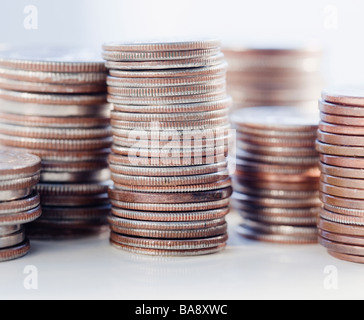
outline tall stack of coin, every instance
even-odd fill
[[[108,81],[108,99],[114,106],[111,116],[114,142],[109,160],[114,186],[110,188],[109,193],[113,207],[109,221],[111,226],[111,243],[118,248],[137,253],[172,256],[181,255],[199,255],[217,252],[225,247],[227,239],[227,228],[225,217],[229,211],[229,199],[232,192],[226,157],[229,141],[229,128],[228,111],[231,101],[226,94],[225,84],[226,64],[218,40],[169,43],[109,44],[104,46],[104,57],[107,61],[106,65],[110,70]]]
[[[322,87],[321,69],[321,51],[316,49],[231,49],[226,48],[224,51],[229,67],[227,76],[228,88],[228,93],[233,97],[234,105],[234,109],[240,109],[244,107],[267,106],[311,106],[316,107]]]
[[[34,188],[40,178],[41,161],[39,157],[14,151],[8,151],[0,150],[0,262],[11,260],[24,256],[29,251],[30,247],[29,241],[27,240],[23,225],[32,222],[41,216],[40,198],[38,193]]]
[[[319,116],[318,112],[292,107],[265,107],[257,108],[253,107],[240,110],[232,114],[232,120],[237,132],[237,168],[234,183],[233,205],[239,212],[243,218],[243,223],[239,228],[239,233],[248,238],[261,241],[289,244],[296,244],[317,243],[318,239],[316,222],[320,211],[319,186],[320,172],[318,166],[319,158],[315,148],[316,135],[319,121]]]
[[[321,198],[324,205],[319,222],[320,242],[326,248],[331,255],[340,259],[364,264],[364,132],[364,89],[348,88],[335,88],[324,91],[320,103],[321,121],[318,133],[317,148],[321,158]]]
[[[108,183],[104,182],[110,178],[107,159],[112,141],[109,114],[110,110],[106,100],[106,69],[101,57],[97,58],[87,50],[64,50],[32,48],[24,49],[15,48],[0,51],[0,142],[2,146],[20,149],[39,156],[42,160],[41,180],[37,187],[40,193],[43,210],[42,217],[29,226],[29,234],[35,237],[62,237],[83,234],[99,230],[100,225],[106,225],[110,206],[107,194]]]

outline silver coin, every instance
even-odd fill
[[[85,183],[90,182],[102,182],[110,179],[110,173],[109,169],[104,169],[100,170],[93,171],[77,172],[61,172],[41,171],[40,182],[47,183],[76,183],[81,181]]]
[[[13,234],[20,231],[22,229],[20,225],[16,225],[2,226],[0,224],[0,237],[1,237]]]

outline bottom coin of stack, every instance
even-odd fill
[[[243,109],[233,114],[232,120],[237,131],[237,168],[234,180],[233,206],[237,209],[243,218],[243,223],[239,228],[239,233],[248,238],[261,241],[289,244],[300,244],[317,243],[318,235],[316,223],[320,208],[319,191],[319,182],[318,155],[315,149],[315,142],[318,123],[318,112],[292,107],[261,107]]]
[[[364,264],[364,132],[364,93],[363,89],[347,88],[333,88],[323,92],[323,98],[320,104],[321,116],[321,121],[318,134],[317,149],[320,153],[321,183],[320,188],[322,201],[324,206],[321,212],[319,222],[320,243],[328,250],[329,254],[342,260]]]
[[[22,257],[29,252],[30,244],[26,236],[23,226],[39,218],[42,212],[40,205],[40,199],[39,195],[34,189],[40,178],[41,159],[33,155],[7,150],[0,150],[0,262],[11,260]]]

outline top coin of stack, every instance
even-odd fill
[[[232,192],[226,159],[229,143],[229,128],[228,111],[231,101],[226,94],[225,84],[226,64],[220,50],[220,42],[215,40],[157,43],[108,44],[104,46],[104,54],[110,74],[108,78],[108,100],[115,105],[111,114],[114,145],[109,160],[114,186],[108,190],[113,206],[111,219],[111,244],[132,252],[159,255],[196,255],[217,252],[225,247],[227,238],[226,215],[229,211],[229,198]]]
[[[234,109],[239,109],[244,107],[267,106],[316,106],[317,100],[319,98],[323,80],[320,75],[321,51],[317,49],[234,49],[227,48],[223,50],[229,65],[227,77],[228,85],[228,92],[233,97],[234,105]]]
[[[239,230],[243,236],[257,240],[290,244],[296,244],[317,243],[317,229],[316,222],[321,204],[319,198],[319,182],[318,155],[315,149],[315,143],[319,117],[318,112],[292,107],[277,107],[272,106],[257,108],[253,107],[240,110],[232,114],[232,120],[237,132],[238,141],[237,164],[236,174],[234,178],[234,187],[233,204],[245,220]]]
[[[109,115],[110,110],[106,100],[106,71],[103,61],[89,50],[79,49],[67,49],[15,48],[0,50],[0,142],[2,146],[20,149],[39,156],[42,160],[41,182],[37,187],[42,197],[43,215],[31,227],[40,236],[53,236],[71,233],[70,229],[85,230],[105,223],[109,207],[107,199],[107,185],[103,182],[110,177],[107,160],[111,144],[111,131]]]
[[[319,222],[320,240],[323,246],[327,248],[330,254],[340,259],[364,264],[364,175],[363,171],[364,165],[364,90],[356,88],[333,88],[323,91],[321,103],[320,101],[321,120],[318,133],[317,148],[320,154],[321,162],[321,199],[324,205]]]

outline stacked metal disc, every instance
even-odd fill
[[[228,86],[228,93],[233,97],[234,105],[233,109],[240,109],[244,107],[265,106],[317,106],[317,100],[319,99],[323,81],[320,74],[322,52],[318,48],[312,49],[231,49],[226,48],[224,51],[229,67],[227,76]]]
[[[327,248],[329,253],[333,256],[343,260],[360,263],[364,263],[364,132],[364,89],[350,88],[335,88],[324,91],[322,100],[320,104],[321,116],[321,121],[318,133],[317,148],[321,158],[321,198],[324,206],[321,212],[319,223],[320,241],[323,246]]]
[[[232,120],[237,132],[237,168],[234,181],[233,205],[243,218],[243,222],[239,229],[239,233],[248,238],[261,241],[289,244],[302,244],[317,243],[318,237],[316,224],[321,205],[319,197],[319,185],[320,173],[318,167],[318,155],[315,149],[316,134],[319,121],[319,111],[292,107],[253,107],[240,110],[232,114]]]
[[[29,48],[14,48],[0,52],[0,123],[0,142],[2,146],[16,148],[39,156],[42,160],[41,180],[36,189],[40,192],[43,211],[42,217],[29,226],[29,234],[34,237],[49,238],[65,237],[86,234],[100,229],[100,225],[107,225],[106,215],[111,211],[107,193],[108,184],[104,182],[110,178],[107,159],[112,141],[109,114],[110,110],[106,100],[106,70],[102,59],[85,50],[76,50]]]
[[[29,240],[27,239],[23,225],[31,222],[39,218],[41,214],[40,199],[38,192],[34,188],[38,182],[40,177],[41,161],[39,157],[23,153],[7,150],[9,151],[0,150],[0,262],[6,261],[18,258],[23,256],[29,252],[30,246]]]
[[[113,207],[109,220],[111,227],[111,243],[115,246],[131,252],[154,255],[178,256],[183,255],[199,255],[217,252],[225,247],[227,239],[227,228],[225,217],[229,211],[229,198],[232,192],[227,163],[229,128],[228,111],[231,101],[226,95],[225,84],[226,65],[220,50],[219,40],[169,43],[108,44],[104,46],[104,57],[107,61],[106,65],[110,70],[108,81],[108,100],[113,103],[114,109],[111,114],[114,142],[109,160],[114,186],[110,188],[109,193]]]

